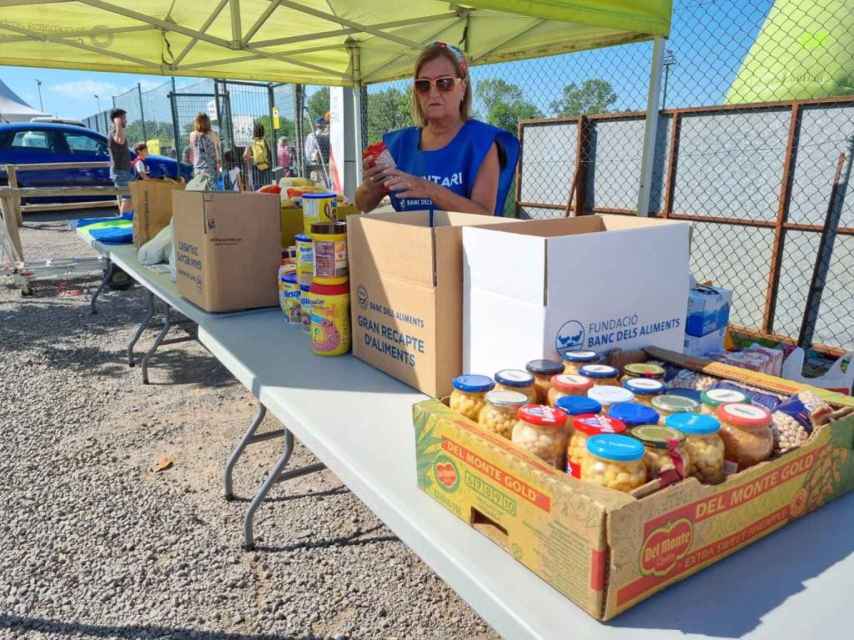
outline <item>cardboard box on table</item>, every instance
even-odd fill
[[[278,195],[258,193],[176,191],[173,195],[177,276],[176,285],[181,295],[208,312],[225,312],[278,305],[277,274],[281,259],[281,210]]]
[[[185,183],[169,179],[131,180],[129,187],[134,213],[133,222],[133,238],[135,247],[140,247],[149,241],[171,222],[173,211],[172,192],[178,190],[184,190]]]
[[[690,223],[611,215],[596,215],[575,218],[531,221],[526,224],[464,228],[464,370],[489,375],[503,368],[521,368],[533,358],[559,359],[559,353],[570,350],[592,350],[598,352],[652,345],[682,351],[689,286]]]
[[[682,580],[854,488],[854,399],[811,389],[838,408],[830,423],[817,428],[802,447],[729,477],[722,485],[702,485],[693,477],[640,499],[577,480],[516,448],[510,441],[485,431],[436,399],[414,405],[417,475],[420,488],[469,525],[484,533],[537,575],[596,619],[608,620],[672,584]],[[783,394],[792,394],[809,387],[765,375],[660,350],[649,350],[654,357]]]
[[[436,212],[431,217],[427,211],[349,216],[348,221],[348,241],[353,340],[353,352],[356,357],[431,396],[448,394],[452,379],[462,371],[462,250],[461,231],[464,226],[501,224],[508,227],[506,219],[471,214]],[[528,224],[518,221],[509,224]]]

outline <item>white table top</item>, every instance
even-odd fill
[[[76,228],[76,232],[78,236],[83,242],[102,255],[107,255],[113,247],[109,245],[106,245],[94,239],[90,234],[86,232],[86,227]]]

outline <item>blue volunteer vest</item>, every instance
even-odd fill
[[[470,198],[477,174],[489,150],[502,130],[475,120],[468,120],[452,140],[444,148],[425,151],[420,149],[421,130],[416,126],[386,133],[383,137],[384,142],[400,170],[436,183],[466,198]],[[434,205],[430,199],[401,199],[390,193],[392,205],[396,211],[404,211],[432,209]],[[502,201],[495,206],[504,206]]]

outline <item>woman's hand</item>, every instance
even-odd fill
[[[384,185],[399,198],[422,199],[432,199],[435,192],[435,184],[394,168],[384,170],[385,179]]]

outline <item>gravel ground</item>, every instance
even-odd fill
[[[259,551],[242,552],[242,517],[251,496],[280,452],[280,439],[252,446],[235,471],[237,501],[227,503],[222,496],[222,472],[226,458],[256,411],[254,399],[199,345],[191,342],[164,348],[152,361],[151,386],[142,386],[139,368],[128,369],[123,353],[144,305],[140,289],[104,295],[96,317],[87,313],[88,295],[74,295],[73,288],[92,290],[98,279],[37,285],[35,297],[21,298],[18,292],[0,287],[0,453],[0,638],[207,638],[221,640],[345,638],[390,639],[444,638],[489,640],[499,637],[372,514],[330,471],[278,484],[256,518]],[[22,233],[28,260],[91,255],[58,215],[27,220]],[[295,464],[314,462],[312,454],[300,446],[294,456]],[[175,462],[171,468],[158,472],[154,467],[164,455]],[[137,350],[150,346],[155,330],[147,331]],[[269,417],[265,430],[280,426]]]

